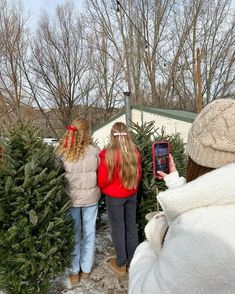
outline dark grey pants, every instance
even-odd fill
[[[111,197],[106,195],[106,203],[111,230],[111,234],[113,243],[116,253],[116,261],[118,266],[129,265],[133,256],[135,250],[138,244],[138,238],[136,222],[136,212],[137,194],[124,198],[117,198]]]

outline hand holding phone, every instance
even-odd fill
[[[174,160],[171,154],[169,154],[169,173],[171,173],[175,171],[176,171],[176,169],[175,165]],[[157,171],[157,173],[160,177],[160,178],[164,179],[165,176],[169,174],[162,171]]]
[[[154,176],[159,179],[160,179],[164,176],[163,175],[169,174],[170,170],[170,162],[169,158],[170,152],[170,146],[168,142],[164,141],[159,141],[161,142],[157,142],[153,143],[152,147],[153,167]]]

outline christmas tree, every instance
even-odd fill
[[[10,130],[5,139],[1,139],[0,146],[5,146],[2,149],[2,159],[0,163],[0,289],[2,289],[7,293],[17,294],[20,293],[47,293],[50,288],[50,282],[57,276],[64,272],[66,268],[70,266],[71,258],[71,254],[74,244],[73,223],[68,213],[69,203],[64,187],[65,186],[63,169],[60,164],[56,161],[54,153],[54,148],[43,143],[36,129],[32,127],[16,126]]]
[[[150,122],[140,125],[132,124],[133,133],[132,133],[135,144],[137,145],[141,153],[142,159],[142,172],[143,170],[142,179],[138,191],[137,219],[139,241],[143,241],[145,239],[144,228],[147,222],[145,217],[148,213],[161,210],[161,208],[156,198],[158,192],[166,189],[165,185],[163,180],[156,180],[153,175],[152,150],[152,144],[157,141],[168,141],[170,144],[171,155],[172,154],[178,171],[180,175],[185,175],[186,165],[186,161],[187,157],[185,153],[183,141],[179,134],[175,134],[171,135],[166,134],[164,128],[160,130],[154,126],[154,122]]]

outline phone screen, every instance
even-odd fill
[[[168,143],[155,143],[154,146],[155,164],[155,175],[157,171],[162,171],[168,174],[169,172],[169,165],[168,161],[169,151],[169,147]]]

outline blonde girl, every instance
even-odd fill
[[[94,250],[95,234],[96,220],[98,208],[98,201],[101,195],[99,187],[97,185],[97,170],[99,163],[99,154],[100,150],[95,146],[93,144],[90,132],[90,127],[88,121],[82,117],[74,120],[65,133],[57,149],[57,154],[61,159],[64,166],[67,182],[67,191],[71,201],[71,214],[75,224],[75,247],[72,256],[72,265],[70,279],[71,286],[76,286],[80,279],[80,273],[82,279],[87,279],[92,269],[94,258]],[[81,241],[81,234],[83,238]]]
[[[138,243],[136,220],[136,213],[137,191],[142,172],[141,167],[141,156],[136,146],[133,142],[125,124],[121,122],[117,122],[112,127],[110,135],[110,145],[100,153],[100,165],[98,171],[98,184],[102,191],[106,196],[106,203],[112,234],[112,239],[116,254],[116,258],[109,258],[108,265],[113,272],[120,276],[124,276],[130,263]]]

